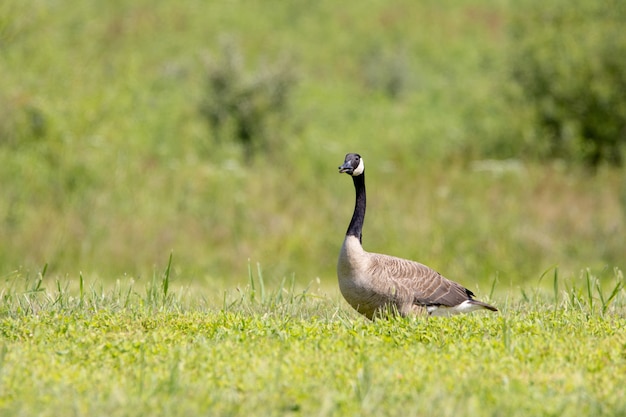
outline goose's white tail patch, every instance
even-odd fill
[[[433,316],[449,316],[463,313],[467,313],[481,309],[485,309],[485,307],[474,303],[470,300],[467,300],[457,305],[452,307],[444,306],[428,306],[427,309],[428,313]]]

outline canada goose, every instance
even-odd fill
[[[366,196],[363,160],[359,154],[349,152],[339,169],[339,173],[346,173],[352,176],[356,193],[355,208],[339,256],[337,270],[340,289],[347,302],[360,313],[371,319],[386,311],[395,312],[403,316],[426,312],[430,315],[447,315],[470,312],[481,309],[497,311],[495,307],[477,300],[473,299],[474,293],[459,284],[447,279],[434,270],[422,264],[408,260],[381,254],[366,252],[362,246],[362,230],[366,208]]]

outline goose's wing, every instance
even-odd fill
[[[447,279],[436,271],[425,265],[413,261],[381,254],[371,254],[370,273],[381,282],[391,282],[400,290],[409,296],[413,297],[413,304],[424,306],[442,306],[451,307],[456,306],[472,298],[474,294],[469,290],[457,283]]]

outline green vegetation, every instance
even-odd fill
[[[167,272],[142,289],[126,282],[107,292],[82,281],[80,290],[72,293],[61,285],[45,290],[39,278],[26,281],[13,278],[4,292],[0,325],[0,415],[13,416],[99,416],[280,415],[361,416],[398,415],[609,416],[625,414],[625,387],[620,377],[626,370],[626,300],[621,273],[616,272],[611,287],[600,288],[592,275],[576,283],[560,282],[556,273],[550,274],[555,296],[534,292],[500,302],[501,313],[458,316],[447,319],[426,318],[378,320],[372,323],[315,290],[296,292],[288,284],[272,289],[264,287],[261,275],[255,277],[245,289],[208,300],[181,289],[168,288]]]
[[[275,67],[257,69],[252,75],[246,74],[243,59],[237,46],[224,40],[221,58],[213,60],[209,65],[207,77],[207,89],[204,100],[200,106],[200,111],[205,118],[215,139],[233,138],[241,144],[249,163],[255,152],[262,151],[266,154],[273,152],[271,148],[279,146],[289,132],[280,132],[287,124],[288,115],[286,114],[294,80],[286,64],[274,64]]]
[[[333,415],[430,414],[527,415],[623,415],[623,388],[615,376],[624,374],[624,288],[620,271],[626,270],[626,172],[618,163],[623,149],[623,89],[623,63],[622,37],[610,35],[615,28],[604,10],[621,2],[587,2],[604,13],[581,15],[597,37],[567,31],[568,56],[598,83],[586,95],[586,79],[557,59],[523,60],[550,52],[561,38],[540,20],[524,20],[545,9],[534,1],[407,1],[319,2],[205,1],[1,1],[0,10],[0,412],[5,415],[232,415],[255,414]],[[465,316],[446,320],[388,320],[370,323],[352,313],[337,293],[335,261],[353,206],[353,185],[336,170],[347,152],[361,152],[367,164],[369,201],[364,233],[364,248],[422,261],[499,306],[502,314]],[[559,64],[559,89],[570,102],[588,97],[597,112],[584,112],[606,136],[587,135],[578,107],[561,107],[563,137],[538,124],[545,100],[526,95],[515,67],[540,78],[551,71],[550,62]],[[569,141],[564,152],[551,152],[554,137]],[[597,60],[584,60],[589,49],[602,51]],[[580,161],[598,162],[592,172]],[[593,137],[607,144],[594,149]]]
[[[547,155],[583,160],[594,167],[604,162],[621,165],[626,137],[626,40],[621,34],[623,22],[626,18],[626,6],[622,1],[606,0],[600,1],[574,0],[576,1],[529,2],[532,6],[517,15],[512,26],[514,47],[512,69],[515,78],[535,110],[536,125],[543,133],[536,136],[546,139],[543,148]]]
[[[287,276],[303,286],[318,278],[329,288],[334,288],[336,255],[352,209],[352,185],[335,171],[346,152],[359,151],[368,163],[370,203],[364,242],[367,249],[419,260],[468,285],[487,285],[495,279],[518,286],[558,263],[564,276],[575,277],[588,266],[601,277],[615,266],[623,269],[626,192],[623,170],[600,167],[595,177],[581,167],[533,160],[543,149],[532,125],[533,112],[513,100],[516,88],[509,77],[514,41],[509,21],[536,3],[508,4],[490,1],[359,3],[344,5],[340,12],[332,2],[278,4],[270,9],[262,2],[207,3],[198,1],[59,2],[7,0],[0,7],[0,180],[3,197],[0,201],[0,274],[31,273],[47,262],[52,276],[76,276],[81,270],[86,278],[112,282],[125,276],[148,276],[172,251],[178,261],[172,279],[229,288],[245,277],[248,261],[262,264],[275,283]],[[222,79],[228,92],[218,99],[210,80]],[[223,114],[217,110],[226,103],[236,108]],[[233,67],[229,73],[219,73],[219,63]]]

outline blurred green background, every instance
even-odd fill
[[[354,206],[354,191],[350,178],[336,174],[346,152],[360,152],[367,164],[368,210],[364,233],[365,249],[419,260],[473,289],[486,289],[497,279],[497,289],[537,284],[542,273],[557,264],[561,274],[575,278],[587,267],[599,276],[613,277],[613,268],[625,268],[626,184],[622,161],[626,139],[626,41],[621,29],[626,18],[624,2],[612,1],[358,1],[137,1],[3,0],[0,6],[0,277],[31,276],[48,263],[48,275],[74,280],[82,272],[87,279],[111,282],[128,276],[138,280],[162,270],[173,252],[173,282],[210,289],[237,286],[248,281],[248,268],[261,264],[266,282],[293,277],[300,286],[313,282],[334,290],[336,257]]]

